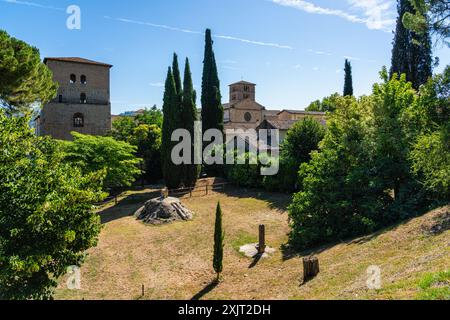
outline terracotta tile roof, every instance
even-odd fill
[[[299,121],[289,120],[271,120],[265,119],[267,120],[263,120],[266,122],[274,128],[276,129],[283,130],[289,130],[294,124],[298,122]]]
[[[110,67],[111,69],[112,65],[95,61],[77,57],[48,57],[44,59],[44,63],[47,63],[47,61],[57,61],[68,62],[86,64],[95,65],[109,67]]]
[[[324,112],[312,112],[300,110],[286,110],[286,109],[279,112],[279,114],[285,112],[292,114],[312,115],[324,115],[325,117],[326,113]]]

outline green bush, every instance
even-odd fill
[[[229,181],[235,185],[244,187],[257,188],[262,186],[263,175],[261,175],[260,165],[250,163],[254,163],[257,159],[255,154],[249,153],[248,152],[243,154],[235,156],[236,161],[234,165],[226,165],[226,174]],[[238,164],[238,162],[244,163],[246,164]]]
[[[305,120],[297,122],[287,133],[285,139],[281,145],[280,164],[280,170],[277,175],[264,177],[263,185],[267,189],[273,191],[293,192],[297,190],[298,184],[297,173],[301,164],[310,161],[311,157],[311,152],[318,149],[320,143],[325,135],[326,129],[317,121],[311,118],[306,118]]]

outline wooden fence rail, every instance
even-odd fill
[[[169,196],[185,196],[189,195],[190,198],[195,197],[200,197],[209,195],[210,192],[215,192],[219,191],[224,192],[225,188],[228,183],[222,183],[218,184],[208,185],[202,186],[189,188],[185,188],[175,189],[169,190]],[[195,195],[199,193],[202,193],[199,195]]]

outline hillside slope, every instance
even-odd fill
[[[183,199],[183,203],[195,213],[193,221],[155,227],[145,225],[130,216],[145,200],[154,195],[151,191],[138,193],[127,193],[115,207],[113,202],[100,211],[104,224],[98,246],[89,251],[89,256],[82,268],[82,288],[78,292],[64,289],[66,279],[62,279],[55,298],[60,299],[275,299],[415,299],[428,293],[430,298],[442,298],[442,291],[448,289],[450,278],[447,273],[435,279],[432,274],[450,270],[450,206],[444,207],[371,236],[323,248],[314,252],[320,258],[321,272],[318,277],[302,285],[302,257],[296,255],[290,256],[283,250],[289,230],[286,208],[291,199],[285,195],[234,188],[231,192],[199,198]],[[217,201],[221,201],[225,234],[223,282],[216,287],[210,283],[215,277],[212,268],[212,258],[215,209]],[[268,246],[277,249],[273,257],[254,261],[238,252],[241,245],[257,242],[258,224],[266,224]],[[377,266],[381,269],[382,290],[368,290],[366,283],[368,266]],[[426,292],[419,288],[421,284],[430,287]],[[144,297],[140,297],[143,284],[146,288]]]

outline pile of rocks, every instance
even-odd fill
[[[157,225],[169,223],[180,220],[185,221],[191,220],[193,217],[193,213],[183,206],[180,199],[171,197],[161,197],[159,198],[153,199],[146,202],[145,205],[136,211],[135,216],[138,220],[140,220],[147,224]]]

